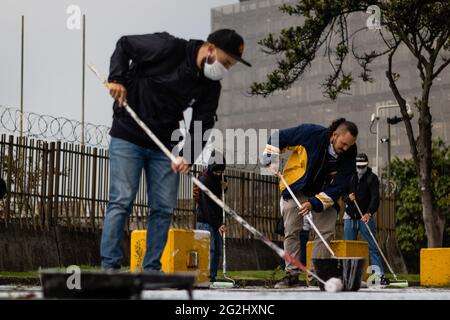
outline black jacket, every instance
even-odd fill
[[[137,114],[170,150],[179,142],[171,142],[171,136],[173,131],[179,128],[179,121],[183,120],[183,111],[189,107],[193,107],[193,114],[190,128],[191,138],[190,151],[194,151],[194,137],[198,138],[199,142],[203,148],[205,143],[202,138],[205,131],[214,126],[221,88],[220,82],[209,80],[197,66],[196,61],[198,50],[204,42],[199,40],[192,40],[188,41],[174,37],[166,32],[142,35],[124,36],[119,39],[115,50],[111,58],[109,81],[124,84],[127,89],[127,101]],[[113,122],[110,135],[114,137],[120,138],[141,146],[155,149],[157,147],[128,114],[125,109],[119,108],[116,101],[113,106]],[[202,135],[193,135],[194,121],[202,121]],[[193,162],[201,151],[197,148],[196,152],[190,159],[185,152],[185,157]]]
[[[379,207],[380,198],[379,191],[379,180],[377,176],[373,173],[370,167],[368,167],[366,172],[358,182],[358,174],[356,173],[353,175],[348,189],[348,194],[355,192],[356,200],[361,210],[363,215],[370,212],[373,216],[376,213]],[[353,219],[360,219],[361,217],[354,203],[347,197],[346,201],[347,207],[346,211],[349,216]]]
[[[197,216],[197,221],[200,222],[209,224],[214,230],[218,230],[223,223],[223,212],[222,208],[218,205],[207,195],[203,192],[200,192],[198,205],[196,210]],[[222,188],[221,184],[222,176],[216,176],[212,173],[213,169],[213,166],[208,166],[208,168],[205,172],[200,175],[199,180],[210,190],[214,193],[217,197],[222,198]]]

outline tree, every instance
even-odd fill
[[[396,219],[396,232],[401,251],[407,262],[409,271],[416,273],[419,268],[419,258],[420,248],[426,245],[426,237],[424,225],[421,215],[420,193],[418,188],[419,180],[415,172],[415,166],[412,159],[406,159],[402,160],[396,157],[391,164],[391,174],[397,188],[396,193],[396,206],[397,210]],[[450,147],[446,145],[441,139],[433,143],[432,154],[432,171],[433,183],[432,187],[435,195],[435,202],[433,205],[439,208],[443,212],[446,217],[446,222],[443,246],[450,246],[450,177],[447,172],[450,172]]]
[[[387,59],[386,76],[393,94],[399,106],[407,132],[415,173],[419,179],[419,184],[422,213],[429,247],[441,247],[445,222],[444,214],[435,204],[435,195],[433,191],[431,151],[432,141],[432,117],[429,102],[430,91],[434,80],[450,63],[450,1],[396,0],[366,1],[344,0],[340,1],[330,0],[304,0],[295,5],[284,5],[279,9],[289,15],[304,17],[303,23],[298,26],[283,29],[278,37],[271,34],[259,42],[265,53],[272,55],[282,55],[275,70],[268,75],[265,82],[253,83],[250,89],[251,94],[267,96],[278,90],[286,90],[305,73],[320,51],[325,50],[333,70],[322,84],[325,96],[335,100],[341,94],[348,94],[354,79],[352,73],[344,69],[344,62],[350,58],[356,59],[362,71],[359,76],[362,81],[375,81],[371,76],[370,64],[377,59]],[[418,112],[418,136],[414,133],[412,123],[408,115],[406,101],[396,84],[400,76],[394,69],[393,59],[398,52],[398,48],[404,44],[416,60],[422,86],[421,96],[415,99],[415,106]],[[363,32],[366,27],[349,34],[347,20],[350,15],[359,12],[365,12],[369,7],[379,9],[382,20],[381,28],[377,34],[386,46],[380,50],[373,50],[369,52],[359,52],[355,42],[357,34]]]

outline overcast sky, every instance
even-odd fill
[[[77,119],[81,118],[81,72],[82,30],[70,30],[67,26],[67,20],[74,16],[66,12],[70,5],[77,5],[86,16],[87,22],[86,45],[86,62],[94,64],[100,72],[107,76],[109,65],[109,59],[114,49],[116,41],[121,35],[149,33],[160,31],[166,31],[183,38],[205,39],[210,32],[211,21],[210,12],[211,8],[239,2],[236,0],[117,0],[0,0],[0,105],[20,106],[20,58],[21,14],[25,15],[25,48],[24,107],[25,111]],[[86,70],[86,121],[97,124],[111,125],[111,100],[106,91],[90,72]]]

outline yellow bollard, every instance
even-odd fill
[[[420,282],[421,286],[450,286],[450,248],[428,248],[426,249],[421,249],[420,256]]]
[[[209,268],[210,232],[201,230],[169,229],[167,242],[161,258],[162,272],[197,272],[197,279],[196,283],[200,283],[209,281]],[[130,272],[141,271],[146,249],[146,230],[133,230],[131,236]]]

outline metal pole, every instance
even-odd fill
[[[22,15],[21,18],[21,68],[20,89],[20,136],[22,139],[23,135],[23,119],[24,99],[24,15]]]
[[[380,142],[379,133],[379,129],[380,111],[383,109],[397,108],[400,106],[397,104],[393,104],[389,105],[382,105],[377,107],[376,110],[376,119],[377,123],[376,130],[376,169],[377,173],[375,174],[380,175],[379,162],[379,146]]]
[[[223,262],[223,274],[225,278],[226,276],[226,232],[223,232],[223,258],[222,256]],[[224,176],[225,172],[223,172],[222,175],[221,179],[222,183],[221,187],[222,191],[222,200],[225,204],[225,191],[223,187],[223,182],[224,184],[225,180]],[[226,213],[224,208],[222,208],[222,224],[225,225],[226,223]]]
[[[85,144],[85,53],[86,55],[85,48],[85,37],[86,21],[86,17],[84,13],[83,16],[83,20],[82,41],[82,107],[81,114],[82,112],[81,119],[81,145],[84,146]]]
[[[388,120],[388,141],[387,148],[388,146],[387,153],[387,176],[387,194],[390,198],[391,187],[390,189],[390,182],[391,178],[390,175],[391,175],[390,171],[391,153],[391,125]]]
[[[80,180],[80,206],[83,214],[86,218],[86,212],[84,203],[83,199],[89,196],[84,194],[85,188],[85,156],[86,152],[85,145],[85,40],[86,18],[84,13],[83,15],[82,43],[82,108],[81,131],[81,146],[80,151],[81,149]],[[94,212],[90,212],[91,216]]]
[[[380,107],[377,107],[376,112],[376,122],[377,120],[376,127],[376,173],[378,176],[380,171],[379,168],[379,142],[380,144],[379,137],[379,113]]]

